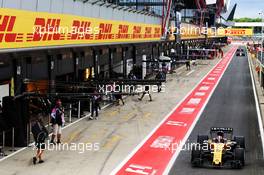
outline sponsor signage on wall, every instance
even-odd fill
[[[160,40],[161,34],[161,26],[159,25],[136,23],[121,21],[106,20],[102,19],[84,17],[61,14],[55,14],[43,12],[35,12],[11,9],[1,8],[0,11],[0,49],[17,48],[52,46],[83,44],[113,43],[118,42],[128,42],[143,41]]]

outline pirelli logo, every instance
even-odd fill
[[[246,29],[240,28],[228,28],[230,29],[225,29],[223,33],[225,36],[245,36],[245,35],[249,36],[253,35],[253,31],[252,29],[248,29],[244,28]]]
[[[238,35],[245,35],[246,33],[246,31],[242,29],[243,30],[234,29],[236,30],[228,29],[230,30],[225,30],[225,34]]]

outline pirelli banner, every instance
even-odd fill
[[[180,35],[181,37],[181,39],[196,39],[208,37],[215,37],[234,36],[249,36],[253,35],[253,29],[247,28],[234,28],[226,27],[228,28],[218,27],[220,28],[214,27],[208,27],[204,26],[202,27],[197,25],[182,23],[180,27],[178,28],[174,27],[174,24],[172,23],[168,30],[165,32],[169,32],[169,39],[171,40],[175,40],[175,35]]]
[[[223,36],[252,36],[253,34],[253,29],[247,28],[219,28],[218,31],[218,35]]]
[[[116,21],[91,18],[70,15],[60,14],[54,14],[42,12],[34,12],[19,10],[0,8],[0,49],[33,47],[52,46],[75,44],[91,44],[106,43],[129,42],[160,40],[161,36],[161,26],[159,25],[132,23],[121,21]]]

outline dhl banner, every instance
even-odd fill
[[[157,25],[137,23],[133,23],[121,21],[106,20],[102,19],[84,17],[61,14],[54,14],[42,12],[33,12],[29,11],[0,8],[0,49],[33,47],[54,46],[73,44],[87,44],[104,43],[127,42],[160,40],[161,36],[161,26]]]

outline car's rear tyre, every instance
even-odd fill
[[[234,162],[232,164],[232,168],[240,169],[241,168],[245,165],[245,152],[244,148],[235,148],[234,153]]]
[[[198,135],[197,138],[197,143],[201,144],[201,145],[205,142],[203,141],[208,141],[209,138],[208,135]]]
[[[235,135],[234,140],[237,144],[237,146],[241,147],[239,148],[244,148],[245,150],[245,138],[242,136],[236,136]]]

